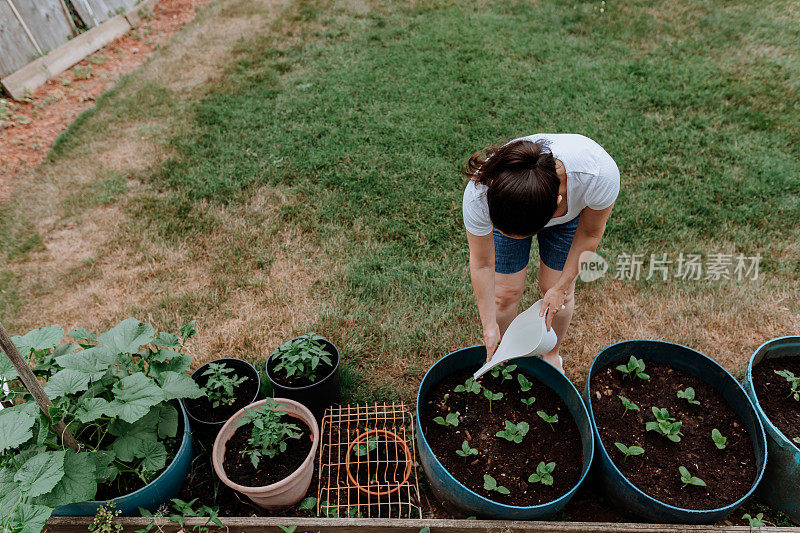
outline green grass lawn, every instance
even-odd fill
[[[174,113],[182,123],[169,142],[167,160],[139,176],[147,193],[120,199],[128,216],[122,228],[201,258],[212,272],[212,285],[195,289],[193,294],[131,306],[131,312],[176,324],[180,314],[200,317],[229,301],[249,276],[284,252],[268,244],[277,234],[292,233],[296,256],[320,274],[310,290],[328,305],[294,328],[320,331],[340,345],[348,363],[352,395],[412,396],[423,372],[435,359],[453,349],[480,342],[480,331],[468,274],[468,256],[460,210],[464,181],[458,172],[470,154],[486,145],[535,132],[577,132],[596,139],[616,159],[622,174],[622,190],[600,249],[601,254],[677,252],[761,253],[764,282],[742,286],[702,283],[673,286],[642,282],[625,287],[607,280],[579,290],[578,305],[589,301],[602,320],[606,295],[619,304],[645,298],[632,317],[633,322],[676,300],[710,301],[705,311],[740,305],[745,316],[763,320],[759,311],[776,287],[783,289],[789,318],[777,328],[797,323],[800,226],[800,107],[799,15],[792,2],[634,1],[582,2],[380,2],[364,5],[309,0],[295,2],[267,32],[238,41],[234,58],[215,83],[192,95],[171,92],[158,84],[127,81],[61,137],[50,160],[68,157],[119,120],[156,120]],[[696,326],[714,318],[705,314],[689,325],[695,329],[680,340],[711,344],[727,334],[722,326],[709,333]],[[250,201],[265,190],[281,192],[268,211]],[[578,311],[574,329],[590,337],[595,324]],[[584,351],[577,341],[564,346],[587,361],[597,350]],[[291,313],[292,303],[264,300],[278,312]],[[680,335],[680,320],[675,318],[661,335]],[[97,193],[114,190],[117,182],[107,176]],[[230,2],[230,10],[245,9],[242,2]],[[598,338],[600,347],[619,339]],[[531,290],[524,301],[530,303],[538,297]],[[226,239],[212,239],[223,227]]]

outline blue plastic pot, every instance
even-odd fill
[[[614,344],[601,351],[593,361],[584,393],[584,397],[596,439],[598,481],[605,493],[623,507],[647,519],[663,523],[708,524],[721,520],[733,511],[751,496],[762,479],[767,460],[764,429],[752,403],[738,382],[721,365],[699,352],[678,344],[652,340],[630,340]],[[606,451],[598,431],[592,408],[591,380],[595,374],[610,363],[627,362],[632,354],[668,365],[675,369],[696,376],[715,388],[725,399],[747,429],[755,453],[757,474],[751,489],[739,500],[722,508],[702,510],[684,509],[664,503],[646,494],[631,483],[617,468]]]
[[[760,405],[752,380],[753,367],[765,359],[778,358],[790,356],[800,356],[800,336],[787,336],[770,340],[761,345],[750,358],[744,380],[744,388],[754,404],[764,426],[767,437],[767,445],[769,456],[769,462],[764,477],[764,481],[759,490],[759,496],[771,506],[784,512],[795,522],[800,522],[800,449],[772,424]]]
[[[88,501],[75,503],[55,508],[52,515],[57,516],[92,516],[96,514],[99,507],[113,501],[122,515],[127,516],[139,515],[139,507],[144,508],[154,512],[164,504],[178,495],[189,472],[193,456],[191,431],[188,417],[185,409],[181,403],[180,410],[182,414],[184,431],[181,443],[173,460],[155,480],[135,492],[106,501]]]
[[[538,379],[552,388],[565,402],[580,431],[583,451],[583,466],[580,479],[566,494],[551,502],[534,506],[512,506],[495,502],[467,488],[447,471],[433,453],[424,435],[420,418],[422,403],[431,388],[451,374],[469,367],[475,367],[485,362],[486,354],[485,346],[479,345],[452,352],[435,363],[424,376],[418,393],[416,415],[416,439],[421,463],[434,494],[449,506],[468,515],[511,520],[534,520],[547,518],[562,509],[571,498],[584,480],[592,463],[594,446],[591,426],[586,409],[576,388],[567,378],[547,363],[538,358],[523,358],[512,361],[525,373]]]

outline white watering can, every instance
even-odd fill
[[[552,350],[558,341],[554,330],[547,331],[545,321],[546,316],[539,316],[543,300],[539,300],[515,318],[508,327],[492,359],[482,366],[474,375],[475,380],[496,366],[515,358],[530,356],[539,356]]]

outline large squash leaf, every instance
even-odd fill
[[[91,398],[81,403],[74,415],[83,423],[89,423],[103,416],[115,417],[118,413],[118,406],[114,405],[103,398]]]
[[[31,351],[44,350],[52,348],[60,342],[64,334],[63,328],[57,326],[47,326],[35,329],[21,336],[13,336],[12,340],[18,349],[23,355],[27,356]]]
[[[163,373],[157,378],[168,400],[183,398],[196,398],[206,395],[191,377],[184,372],[178,372],[168,371]]]
[[[99,346],[86,349],[74,354],[68,354],[56,357],[57,363],[65,369],[71,369],[88,375],[93,382],[101,378],[112,364],[116,361],[117,354],[105,347]]]
[[[18,374],[15,368],[8,357],[4,353],[0,353],[0,381],[10,381],[17,378]]]
[[[152,406],[156,405],[166,399],[165,393],[156,383],[153,379],[140,373],[127,376],[113,386],[113,393],[115,398],[112,404],[117,410],[119,418],[130,423],[135,422],[147,414]]]
[[[23,494],[28,497],[35,497],[47,493],[52,490],[65,474],[64,465],[65,450],[57,451],[41,452],[26,461],[15,474],[14,481],[18,483]]]
[[[5,409],[0,410],[0,453],[23,444],[33,437],[32,428],[37,418],[29,413],[27,406],[20,405]]]
[[[176,408],[170,404],[166,403],[159,410],[158,426],[157,426],[159,438],[175,437],[177,433],[179,417],[179,414]]]
[[[51,377],[48,380],[44,387],[44,391],[52,400],[63,396],[75,395],[79,392],[87,390],[89,383],[90,375],[79,371],[67,368],[59,371]]]
[[[151,472],[158,472],[166,466],[167,452],[163,443],[159,441],[143,441],[142,444],[143,457],[142,468]]]
[[[152,325],[147,323],[143,323],[133,318],[127,318],[113,328],[102,334],[98,337],[98,343],[116,354],[122,353],[131,354],[137,353],[142,346],[152,341],[155,331]]]
[[[9,517],[9,525],[11,530],[20,533],[40,533],[43,529],[47,520],[50,516],[52,512],[52,508],[42,505],[21,504],[15,508]]]
[[[64,475],[58,482],[52,490],[37,499],[36,503],[54,507],[93,499],[97,491],[97,485],[95,473],[95,464],[90,456],[91,452],[85,451],[77,453],[70,449],[66,451],[64,459]]]

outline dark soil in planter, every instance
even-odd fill
[[[257,468],[253,467],[250,457],[239,452],[249,447],[248,440],[251,436],[251,426],[247,425],[237,429],[226,445],[223,467],[228,478],[235,483],[245,486],[258,487],[269,485],[285,479],[301,466],[308,456],[313,445],[313,436],[311,431],[302,420],[298,419],[292,421],[302,425],[305,429],[299,439],[288,439],[286,451],[271,459],[265,456],[261,457]]]
[[[351,473],[361,487],[376,492],[386,492],[403,481],[406,468],[407,457],[402,447],[390,438],[380,434],[377,448],[359,457],[356,451],[358,445],[364,445],[368,439],[362,440],[350,451]]]
[[[432,450],[441,463],[456,479],[475,492],[497,502],[519,506],[531,506],[553,501],[568,492],[579,480],[582,469],[582,449],[580,433],[565,403],[552,389],[532,376],[525,375],[533,384],[531,391],[522,393],[514,370],[514,379],[503,381],[488,374],[480,379],[481,384],[495,393],[502,392],[504,398],[492,402],[492,413],[488,412],[489,402],[486,397],[469,392],[453,392],[456,386],[462,384],[477,370],[477,366],[450,376],[432,388],[424,402],[421,417],[424,433]],[[520,444],[513,443],[495,435],[498,431],[502,431],[506,420],[516,423],[526,421],[531,428]],[[556,463],[553,486],[528,482],[528,477],[536,471],[536,466],[540,461]],[[506,495],[484,489],[484,473],[493,476],[498,484],[509,489],[511,494]],[[457,427],[446,427],[433,422],[434,417],[460,412],[460,421]],[[465,439],[480,453],[466,459],[456,454]],[[554,424],[555,431],[536,414],[541,410],[550,416],[558,414],[559,422]],[[532,396],[537,399],[528,409],[520,400]],[[445,394],[450,396],[443,402]]]
[[[601,369],[591,380],[592,407],[603,445],[617,467],[637,488],[661,502],[687,509],[715,509],[734,503],[749,491],[755,479],[756,465],[750,437],[736,415],[724,399],[713,387],[696,377],[662,364],[645,359],[649,381],[624,379],[614,363]],[[682,438],[676,444],[654,431],[645,431],[646,422],[656,420],[651,410],[654,406],[667,409],[670,416],[682,422]],[[683,486],[679,472],[680,465],[686,467],[690,473],[706,482],[707,486]],[[643,447],[644,454],[627,458],[615,447],[615,442]],[[715,427],[728,439],[726,449],[718,450],[710,436]],[[677,391],[693,387],[698,405],[690,405],[686,400],[677,397]],[[628,411],[624,417],[620,394],[640,406],[640,411]]]
[[[786,379],[776,374],[775,371],[786,370],[793,372],[795,376],[800,376],[800,357],[782,357],[763,360],[753,368],[753,383],[760,405],[774,425],[790,440],[800,437],[800,403],[790,396],[791,386]]]
[[[249,378],[239,385],[235,390],[235,402],[231,405],[221,405],[215,408],[211,406],[211,402],[206,397],[184,400],[185,404],[187,408],[195,418],[205,422],[223,422],[227,420],[238,411],[252,402],[258,388],[259,384],[255,376],[249,373],[242,372],[237,368],[235,374],[236,378],[245,375]],[[196,376],[196,381],[200,387],[204,387],[208,380],[208,376]]]

